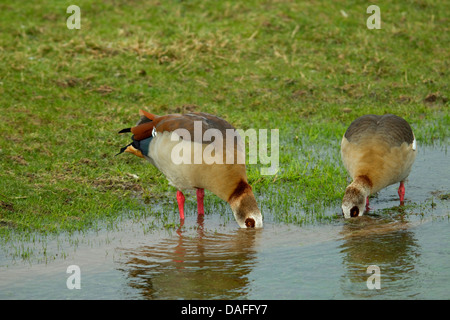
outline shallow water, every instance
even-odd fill
[[[266,215],[264,230],[240,230],[234,221],[215,214],[206,215],[203,220],[187,213],[185,225],[179,228],[145,228],[152,224],[159,225],[154,217],[124,220],[113,227],[66,237],[62,235],[52,238],[35,238],[27,244],[12,243],[10,247],[3,246],[0,251],[0,299],[357,299],[364,298],[387,299],[450,299],[450,257],[449,208],[448,201],[450,174],[447,151],[441,147],[420,149],[406,188],[406,206],[399,206],[396,186],[388,187],[371,200],[371,212],[366,216],[349,220],[335,219],[330,222],[299,226],[276,223],[270,215]],[[66,282],[71,274],[66,272],[69,265],[79,265],[81,289],[68,289]],[[366,271],[372,264],[380,269],[380,289],[369,289],[367,281],[372,275]],[[14,246],[29,246],[34,253],[33,257],[23,260],[14,256]],[[331,213],[341,210],[337,207],[329,209]]]

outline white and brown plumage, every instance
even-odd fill
[[[341,154],[344,165],[354,181],[346,188],[342,203],[342,210],[345,218],[355,217],[363,214],[366,205],[368,206],[368,196],[390,185],[400,182],[398,193],[403,204],[405,192],[404,182],[410,172],[416,156],[416,141],[412,130],[407,121],[400,117],[391,114],[381,115],[365,115],[353,121],[345,133],[341,143]]]
[[[131,144],[121,149],[121,153],[125,151],[147,160],[162,172],[173,186],[177,188],[177,199],[181,220],[184,220],[184,204],[185,198],[181,190],[193,189],[197,190],[198,215],[204,214],[203,198],[205,189],[209,190],[220,198],[229,203],[238,225],[243,228],[263,227],[262,216],[251,188],[247,181],[245,162],[241,163],[235,159],[241,157],[243,150],[233,143],[231,147],[225,140],[228,130],[235,131],[234,127],[224,120],[216,116],[204,113],[173,114],[162,116],[158,116],[140,109],[139,113],[141,118],[135,127],[124,129],[119,133],[128,132],[133,133]],[[214,141],[218,147],[214,149],[214,159],[205,159],[205,148],[212,146],[210,141],[203,141],[203,134],[209,129],[217,130],[223,141]],[[180,146],[192,151],[188,153],[191,161],[180,162],[178,158],[175,162],[173,156],[174,148],[180,148]],[[200,123],[202,131],[199,138],[195,132],[196,123]],[[179,136],[179,129],[185,130],[190,138],[186,140],[186,136]],[[230,162],[226,155],[232,153],[234,161]],[[224,161],[215,161],[219,157]],[[200,158],[194,159],[201,152]]]

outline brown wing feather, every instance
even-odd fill
[[[171,132],[181,128],[186,130],[190,133],[191,141],[194,139],[194,134],[195,122],[201,122],[202,135],[209,129],[216,129],[220,131],[223,137],[226,137],[226,129],[235,129],[234,127],[222,118],[206,113],[190,113],[182,115],[183,114],[172,114],[161,116],[154,115],[142,110],[140,110],[141,119],[135,127],[131,128],[131,131],[134,135],[134,139],[139,141],[147,138],[151,136],[154,128],[155,128],[157,132],[162,132],[167,131]]]
[[[186,130],[190,133],[191,141],[194,139],[194,134],[195,122],[201,123],[202,135],[209,129],[215,129],[219,130],[224,138],[226,137],[226,129],[235,129],[233,126],[223,119],[219,117],[205,113],[189,113],[184,115],[176,114],[163,116],[154,121],[161,120],[156,125],[156,131],[160,132],[169,131],[174,131],[181,128]]]
[[[159,116],[152,114],[144,110],[140,109],[139,111],[139,115],[143,116],[149,119],[150,120],[154,120],[154,119],[159,117]]]

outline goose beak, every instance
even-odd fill
[[[255,220],[252,218],[247,218],[245,221],[245,226],[248,228],[254,228],[255,226]]]

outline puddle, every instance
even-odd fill
[[[450,176],[447,151],[441,147],[421,148],[406,187],[406,202],[404,207],[399,207],[396,185],[386,189],[370,200],[372,209],[369,215],[346,221],[341,219],[301,226],[278,223],[269,215],[265,215],[265,227],[261,230],[240,230],[234,221],[217,214],[210,214],[199,220],[193,213],[187,215],[185,225],[180,228],[146,228],[159,223],[152,216],[121,221],[117,226],[66,237],[62,235],[52,238],[35,238],[27,244],[12,243],[10,247],[3,246],[0,251],[0,299],[357,299],[361,298],[386,299],[450,299],[450,256],[449,209],[448,200]],[[66,282],[70,275],[66,272],[69,265],[79,265],[81,289],[68,289]],[[380,289],[369,289],[367,267],[376,265],[380,271]],[[35,255],[29,259],[14,258],[14,246],[29,246]],[[328,210],[339,212],[338,206]]]

